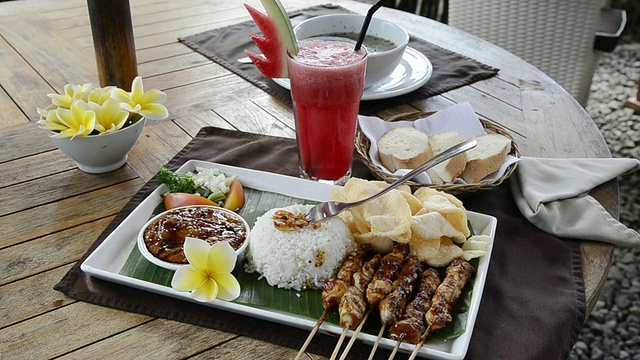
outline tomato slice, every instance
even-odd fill
[[[187,193],[170,193],[165,195],[164,200],[165,207],[167,210],[183,206],[194,205],[210,205],[217,206],[216,203],[208,199],[198,195]]]

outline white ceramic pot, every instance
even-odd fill
[[[104,173],[117,169],[126,163],[128,159],[128,153],[133,148],[142,132],[147,119],[143,118],[132,125],[120,130],[114,132],[82,137],[77,137],[73,139],[67,138],[58,138],[50,137],[56,146],[75,161],[79,169],[88,173]]]
[[[373,52],[369,51],[367,63],[365,82],[365,87],[368,87],[386,78],[393,72],[400,62],[410,38],[408,33],[401,27],[391,22],[373,17],[367,31],[367,35],[372,35],[389,41],[395,45],[392,49],[385,51]],[[295,36],[299,40],[310,37],[332,35],[336,33],[352,33],[359,34],[365,18],[365,16],[357,14],[332,14],[328,15],[322,15],[305,20],[294,27]],[[364,44],[366,48],[366,40]]]

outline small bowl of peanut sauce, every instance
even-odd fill
[[[243,254],[248,244],[250,231],[248,223],[238,214],[222,207],[203,205],[196,205],[176,208],[160,213],[149,220],[139,232],[137,242],[138,249],[145,258],[154,264],[171,270],[175,270],[189,263],[182,248],[187,237],[197,238],[206,241],[211,245],[224,241],[228,242],[238,255],[238,263],[242,260]]]

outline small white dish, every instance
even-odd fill
[[[246,236],[243,243],[236,251],[237,259],[236,264],[242,261],[244,252],[248,245],[250,228],[246,220],[236,213],[221,207],[205,205],[194,205],[176,208],[165,211],[153,217],[145,223],[138,233],[137,240],[137,245],[138,249],[145,259],[158,266],[174,271],[183,266],[188,265],[173,262],[169,262],[161,259],[152,254],[147,248],[144,237],[144,233],[147,228],[158,219],[166,215],[183,209],[200,207],[209,208],[213,211],[225,214],[239,221],[244,225]]]
[[[399,64],[392,73],[388,77],[373,85],[364,89],[362,100],[366,101],[371,100],[385,99],[406,94],[419,88],[425,84],[431,77],[433,72],[433,66],[427,57],[418,51],[410,47],[406,47],[403,57]],[[273,81],[290,91],[290,83],[288,78],[276,78]]]

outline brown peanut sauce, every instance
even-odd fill
[[[183,248],[186,237],[194,237],[204,240],[212,245],[218,242],[227,241],[235,251],[239,249],[246,239],[247,235],[244,223],[239,219],[210,207],[191,207],[172,210],[158,218],[150,224],[144,232],[144,241],[148,250],[157,258],[169,262],[183,264],[188,263]]]

